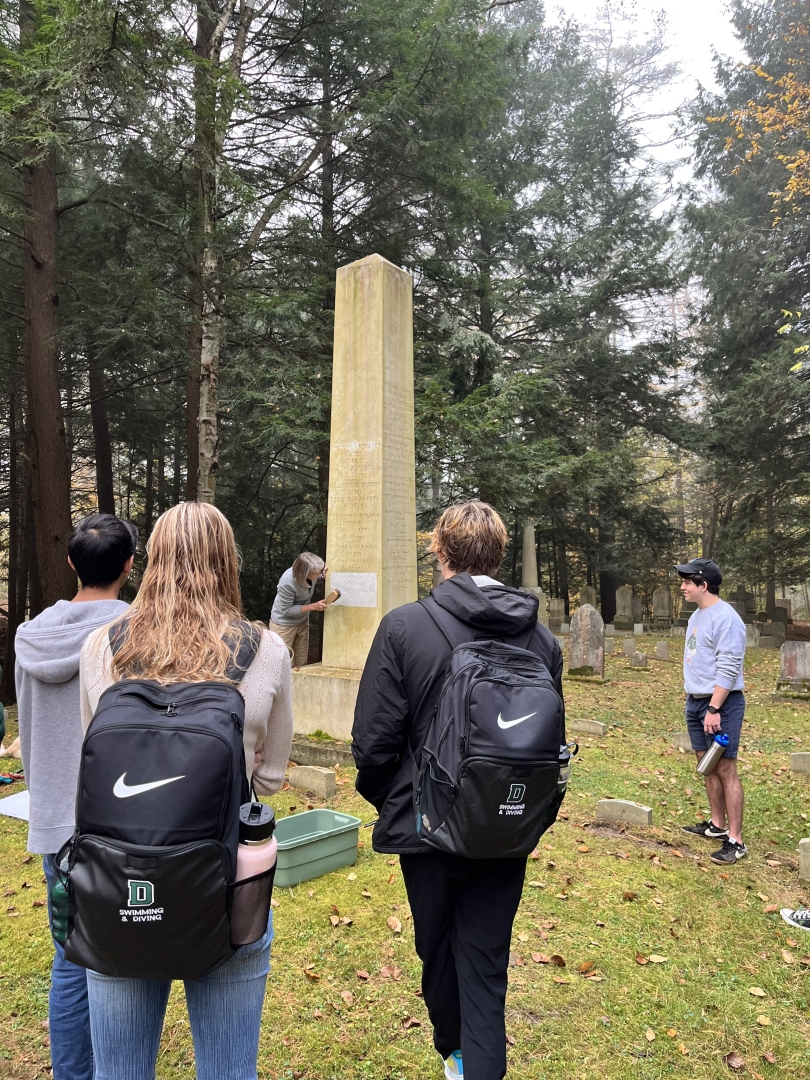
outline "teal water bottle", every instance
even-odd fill
[[[68,886],[68,875],[69,859],[67,854],[57,866],[56,873],[49,894],[53,937],[57,943],[64,947],[68,933],[68,921],[70,902]]]

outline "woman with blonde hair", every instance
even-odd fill
[[[298,555],[291,567],[287,569],[279,580],[269,625],[271,630],[278,634],[290,650],[292,666],[297,669],[307,664],[309,641],[309,611],[322,611],[327,607],[324,600],[312,602],[312,596],[317,585],[324,577],[328,568],[318,555],[306,551]]]
[[[90,635],[82,650],[81,683],[82,722],[86,731],[102,692],[117,681],[131,678],[152,680],[164,684],[227,681],[241,642],[252,638],[256,647],[237,687],[245,701],[244,746],[247,775],[259,795],[272,795],[282,784],[292,738],[291,680],[287,649],[275,634],[244,621],[241,609],[238,556],[233,532],[226,518],[213,505],[184,502],[160,516],[147,546],[149,561],[132,608],[121,620]],[[273,932],[271,911],[266,932],[257,942],[238,949],[230,959],[206,976],[184,982],[199,1080],[250,1080],[257,1077],[258,1039]],[[162,1027],[171,985],[169,980],[110,977],[88,970],[88,989],[95,1068],[98,1080],[153,1080]]]

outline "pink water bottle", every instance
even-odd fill
[[[240,808],[239,842],[237,850],[236,882],[253,877],[270,869],[275,865],[277,857],[277,841],[274,835],[275,823],[274,810],[261,802],[244,803]]]

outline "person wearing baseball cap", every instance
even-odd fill
[[[736,763],[745,709],[743,689],[743,664],[746,641],[745,625],[736,610],[718,596],[723,575],[716,563],[707,558],[696,558],[688,563],[674,565],[681,579],[680,587],[685,601],[698,605],[689,619],[686,635],[683,666],[686,697],[686,719],[692,747],[700,761],[717,733],[729,736],[729,744],[713,772],[704,778],[711,809],[710,820],[683,827],[686,832],[722,841],[722,847],[710,856],[713,862],[733,865],[748,853],[742,838],[744,794]]]

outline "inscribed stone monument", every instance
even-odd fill
[[[341,598],[325,611],[322,664],[309,666],[293,674],[293,706],[296,731],[305,733],[320,729],[337,738],[349,738],[359,680],[371,642],[383,615],[395,607],[417,599],[413,379],[412,282],[409,274],[375,254],[337,270],[331,426],[326,592],[340,588]]]
[[[629,586],[620,586],[616,591],[616,614],[612,623],[617,630],[624,631],[632,631],[634,624],[632,601],[633,601],[632,590]]]
[[[586,604],[578,609],[573,615],[570,626],[570,644],[568,674],[572,675],[604,677],[604,624],[600,614],[592,605]]]
[[[672,622],[672,607],[670,590],[664,586],[660,586],[654,590],[652,599],[653,607],[653,629],[659,631],[667,631],[671,628]]]
[[[530,521],[523,528],[522,591],[530,592],[538,598],[538,622],[549,627],[549,618],[546,607],[546,598],[544,592],[539,586],[539,580],[537,567],[535,529],[534,523]]]
[[[579,606],[583,607],[587,604],[597,609],[597,597],[596,590],[593,586],[585,585],[580,589],[579,598]]]

